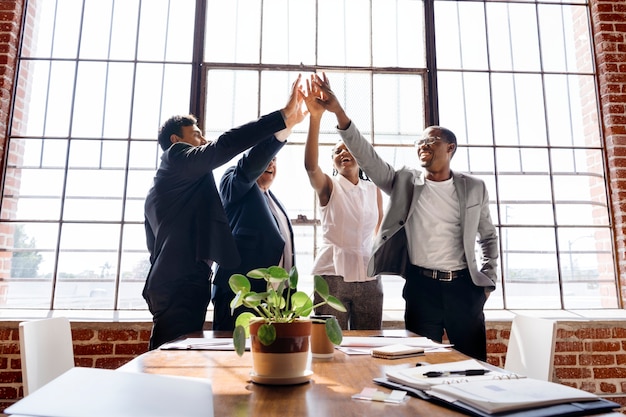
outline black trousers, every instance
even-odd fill
[[[405,325],[406,329],[441,343],[445,329],[449,342],[453,344],[455,349],[471,357],[481,360],[486,360],[486,329],[483,308],[487,298],[483,287],[476,286],[472,281],[469,273],[449,281],[441,281],[423,275],[415,266],[410,266],[402,294],[406,304],[405,315]]]
[[[161,345],[191,332],[202,331],[206,320],[206,314],[211,296],[211,268],[204,263],[198,263],[196,274],[183,277],[174,288],[169,287],[169,292],[147,294],[145,298],[153,316],[153,325],[149,345],[150,350],[156,349]]]

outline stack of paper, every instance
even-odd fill
[[[386,372],[386,377],[391,381],[414,388],[425,390],[430,388],[435,385],[459,383],[480,380],[489,380],[511,378],[518,378],[523,377],[518,375],[509,373],[494,367],[489,367],[477,360],[473,359],[422,366],[409,368],[403,367],[399,367],[389,368]],[[463,375],[459,372],[468,370],[485,372],[481,375]],[[444,375],[437,377],[427,377],[432,372],[440,372]]]
[[[416,356],[423,355],[425,351],[423,347],[412,346],[408,346],[401,344],[393,344],[389,345],[380,347],[376,347],[371,350],[371,356],[374,357],[384,359],[396,359]]]
[[[552,405],[579,402],[596,401],[600,399],[594,394],[567,386],[556,383],[528,378],[521,379],[489,380],[472,381],[460,384],[446,384],[433,386],[426,393],[449,402],[460,402],[489,414],[508,412],[515,410],[535,409]]]

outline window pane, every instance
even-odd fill
[[[486,43],[484,10],[481,2],[459,2],[435,1],[435,34],[437,53],[437,66],[442,69],[486,69],[488,65]]]
[[[372,47],[373,65],[383,67],[425,67],[424,32],[423,2],[412,0],[399,0],[392,2],[385,0],[372,0],[372,35],[373,43]]]
[[[150,60],[157,61],[166,60],[170,61],[191,62],[192,56],[194,28],[192,23],[195,9],[195,0],[152,0],[141,2],[137,59],[143,61]]]
[[[377,135],[376,143],[404,144],[411,145],[424,129],[424,106],[422,93],[423,85],[421,76],[389,75],[374,75],[374,98],[373,103],[374,127]],[[390,106],[398,110],[393,112],[385,111]]]
[[[370,8],[364,7],[364,2],[360,0],[318,0],[318,21],[323,23],[323,28],[337,28],[337,30],[318,30],[318,40],[317,65],[348,66],[369,66],[371,62],[370,33]]]
[[[495,70],[536,71],[541,71],[536,11],[534,4],[499,3],[486,2],[489,45],[489,53],[491,68]]]
[[[554,229],[548,228],[501,228],[501,240],[503,251],[501,260],[504,273],[504,288],[506,299],[506,307],[510,309],[559,309],[561,304],[556,261],[555,255],[556,250]]]
[[[259,117],[257,96],[259,89],[258,73],[254,71],[232,71],[210,70],[207,75],[207,93],[206,110],[204,122],[205,126],[205,136],[207,140],[215,140],[222,133],[242,124],[255,119]],[[286,90],[281,96],[285,100],[290,90]]]
[[[315,15],[315,2],[311,0],[300,0],[296,1],[282,0],[274,0],[270,2],[263,2],[263,24],[262,47],[262,63],[287,64],[298,64],[302,63],[310,65],[315,63],[315,37],[316,33],[315,20],[311,17]]]
[[[255,0],[207,0],[206,27],[205,61],[210,62],[258,63],[260,47],[261,7],[262,2]]]

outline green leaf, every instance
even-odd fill
[[[326,332],[331,342],[336,345],[340,345],[342,341],[342,331],[340,326],[336,317],[326,319],[325,327]]]
[[[276,331],[275,327],[270,324],[272,323],[264,323],[258,328],[257,335],[260,341],[263,345],[267,346],[271,344],[275,341],[276,337]]]
[[[233,274],[229,279],[229,285],[232,291],[236,293],[240,291],[245,294],[251,290],[251,285],[248,279],[244,275],[238,274]]]
[[[266,268],[259,268],[251,271],[247,273],[248,278],[259,279],[266,279],[266,278],[269,273],[268,269]]]
[[[291,301],[293,309],[297,316],[308,316],[311,312],[313,308],[313,303],[309,296],[305,292],[298,291],[291,296]]]
[[[235,322],[235,326],[240,326],[244,328],[245,330],[245,337],[249,337],[249,328],[251,320],[255,319],[256,317],[253,313],[249,312],[244,312],[240,314],[239,315]]]
[[[246,331],[243,326],[237,326],[233,333],[233,342],[235,349],[236,353],[241,357],[245,351],[245,346],[247,337],[246,336]]]
[[[346,309],[340,300],[335,297],[331,295],[330,294],[326,300],[328,304],[328,305],[341,312],[346,312],[347,310]]]
[[[230,302],[231,314],[232,316],[233,311],[238,307],[242,305],[243,305],[243,295],[245,294],[240,291],[238,291]]]
[[[277,266],[272,266],[268,268],[268,273],[271,279],[272,278],[277,279],[284,280],[289,278],[289,275],[285,269],[281,267]]]
[[[298,279],[299,279],[298,274],[297,267],[293,266],[290,271],[289,276],[289,288],[293,289],[297,289]]]
[[[321,276],[315,274],[314,279],[314,286],[315,292],[316,292],[320,295],[322,299],[327,300],[327,299],[329,295],[329,287],[327,283]]]

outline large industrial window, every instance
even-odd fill
[[[613,249],[587,4],[583,1],[316,0],[28,0],[2,193],[0,254],[2,258],[0,304],[3,308],[136,310],[147,308],[140,294],[149,266],[143,227],[143,201],[161,157],[156,137],[159,125],[171,115],[192,112],[199,116],[207,139],[283,106],[295,76],[325,70],[349,115],[387,161],[397,166],[418,166],[413,141],[427,125],[440,124],[456,132],[460,145],[451,168],[485,179],[490,192],[492,217],[500,237],[499,283],[486,308],[596,309],[618,307]],[[278,176],[272,188],[287,207],[295,224],[298,269],[305,278],[309,273],[320,237],[318,206],[303,167],[303,146],[308,125],[307,119],[295,129],[278,158]],[[320,163],[330,173],[332,145],[338,140],[333,114],[323,116]],[[403,310],[401,277],[384,277],[386,311]],[[228,164],[215,171],[217,181]]]

